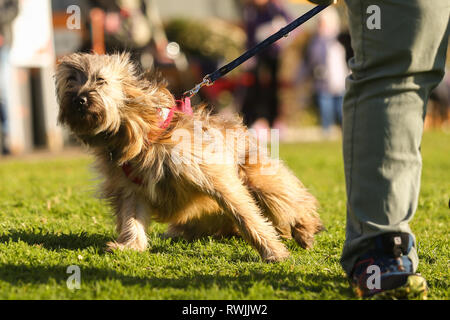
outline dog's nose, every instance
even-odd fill
[[[81,96],[77,96],[72,99],[74,106],[80,107],[84,107],[86,106],[88,101],[86,96],[84,95],[79,95]]]

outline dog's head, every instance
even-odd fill
[[[64,125],[68,125],[75,134],[82,135],[95,135],[104,131],[118,132],[120,124],[120,109],[124,106],[125,97],[122,83],[136,81],[134,67],[129,61],[128,55],[110,55],[81,54],[75,53],[63,58],[57,68],[56,75],[56,87],[57,97],[60,107],[58,121]]]
[[[123,130],[129,135],[128,139],[136,139],[145,134],[145,130],[150,131],[157,121],[157,108],[161,106],[171,106],[174,102],[173,98],[163,83],[156,81],[148,81],[139,74],[136,67],[131,61],[128,53],[108,55],[77,53],[63,57],[56,69],[56,89],[57,99],[60,106],[58,118],[59,123],[69,126],[74,133],[85,142],[93,141],[95,136],[112,136]],[[149,128],[142,128],[145,124]]]

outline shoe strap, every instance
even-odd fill
[[[398,232],[394,233],[387,233],[376,237],[375,240],[376,251],[381,252],[384,254],[398,258],[404,255],[408,255],[413,245],[413,238],[410,234],[402,232]]]

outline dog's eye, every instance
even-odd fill
[[[97,83],[100,84],[105,84],[106,82],[106,80],[104,78],[100,77],[99,76],[96,80]]]
[[[75,75],[72,75],[68,77],[67,80],[68,82],[73,81],[77,81],[77,80]]]

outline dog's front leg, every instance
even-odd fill
[[[146,230],[148,225],[149,215],[149,210],[144,201],[138,195],[130,195],[124,196],[120,195],[114,200],[116,219],[116,227],[119,234],[117,241],[107,243],[107,249],[111,251],[115,249],[131,249],[139,251],[144,251],[147,247],[147,241]]]
[[[281,261],[289,256],[289,252],[283,244],[271,222],[266,219],[261,213],[252,196],[234,171],[235,170],[218,170],[210,176],[215,188],[214,193],[216,199],[222,206],[225,211],[230,215],[237,225],[242,236],[253,246],[258,250],[263,260],[270,262]]]

